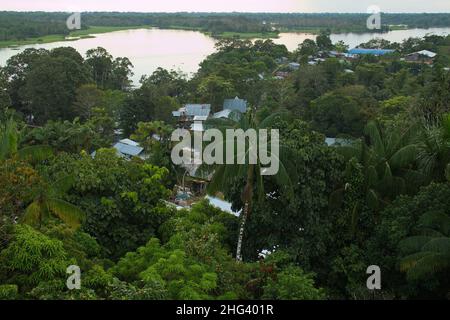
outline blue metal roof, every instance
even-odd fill
[[[209,116],[211,111],[211,105],[209,104],[187,104],[186,106],[185,104],[186,114],[188,116],[194,117],[197,116]]]
[[[224,110],[238,111],[242,113],[246,113],[247,109],[247,101],[237,97],[233,99],[226,99],[224,100],[223,109]]]
[[[385,49],[369,49],[359,48],[355,48],[348,51],[348,54],[367,55],[382,55],[389,54],[395,52],[395,50]]]
[[[120,142],[114,145],[114,148],[119,152],[124,155],[131,156],[138,156],[144,149],[141,147],[128,145]]]

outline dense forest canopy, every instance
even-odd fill
[[[87,12],[82,14],[82,28],[86,29],[90,26],[150,26],[164,28],[182,28],[199,30],[213,34],[227,32],[251,33],[258,32],[308,30],[329,29],[333,32],[344,32],[349,31],[366,32],[367,14],[353,13],[344,14],[330,13],[205,13],[133,13],[99,12]],[[23,12],[8,12],[2,11],[0,15],[0,40],[22,40],[28,38],[59,34],[66,35],[70,33],[65,24],[69,13]],[[385,30],[391,25],[406,25],[411,28],[450,27],[450,13],[397,14],[383,13],[381,17]]]
[[[450,284],[450,36],[432,36],[383,45],[398,49],[395,53],[382,56],[347,57],[332,54],[313,64],[311,59],[333,51],[345,51],[342,43],[333,44],[325,31],[315,40],[305,40],[293,53],[269,40],[247,41],[232,38],[217,42],[216,52],[206,58],[191,80],[179,73],[161,68],[142,79],[140,88],[129,87],[132,65],[126,57],[114,57],[103,48],[93,48],[84,56],[72,48],[28,49],[9,59],[0,72],[0,299],[106,299],[110,300],[207,299],[449,299]],[[208,194],[228,200],[239,217],[212,206],[201,195],[191,207],[178,210],[170,203],[186,181],[186,169],[174,165],[170,158],[172,145],[169,137],[178,124],[172,113],[186,103],[210,103],[213,111],[221,110],[224,99],[238,97],[248,100],[248,111],[239,121],[212,119],[205,124],[218,128],[278,128],[283,149],[280,175],[261,178],[255,167],[208,167],[213,173],[208,186]],[[136,140],[149,156],[125,159],[111,146],[123,137]],[[366,289],[367,267],[376,264],[382,269],[383,289],[375,292]],[[81,290],[69,291],[65,285],[68,265],[80,266],[83,278]],[[434,60],[405,61],[405,55],[426,49],[438,53]],[[136,23],[147,23],[152,14],[136,14]],[[299,68],[292,70],[284,61],[298,61]],[[115,18],[122,14],[92,14],[90,20],[103,15]],[[254,15],[247,19],[268,19],[267,15]],[[202,14],[191,14],[189,19],[204,19]],[[328,145],[325,138],[336,139],[336,144]],[[240,19],[238,13],[225,16]],[[363,45],[377,47],[376,42]]]

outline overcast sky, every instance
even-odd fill
[[[0,0],[0,10],[35,11],[129,11],[156,12],[177,12],[181,11],[212,12],[229,12],[233,11],[244,12],[366,12],[369,5],[378,5],[383,12],[450,12],[450,0]]]

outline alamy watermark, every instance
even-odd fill
[[[371,290],[381,290],[381,269],[379,266],[373,265],[369,266],[366,273],[371,276],[368,279],[366,284],[368,289]]]
[[[222,165],[243,165],[247,164],[251,165],[262,164],[261,175],[268,176],[272,176],[278,173],[280,164],[279,161],[280,146],[279,141],[279,130],[274,129],[270,130],[270,150],[268,141],[269,135],[269,130],[265,129],[256,130],[252,129],[245,131],[241,129],[230,129],[226,130],[225,138],[220,130],[216,129],[209,129],[204,132],[193,132],[193,138],[189,130],[181,129],[176,129],[172,135],[171,140],[178,143],[172,150],[171,158],[174,164],[179,165],[213,165],[217,164]],[[204,142],[210,143],[204,148]]]
[[[81,13],[77,12],[69,16],[66,21],[66,25],[69,30],[80,30],[81,28]]]
[[[382,28],[381,19],[381,10],[379,6],[375,5],[368,6],[367,13],[372,15],[367,19],[367,28],[370,30],[379,30]]]
[[[81,270],[79,266],[75,265],[71,265],[66,269],[66,273],[71,275],[67,278],[66,285],[69,290],[80,290],[81,288]]]

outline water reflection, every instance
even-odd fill
[[[0,65],[4,65],[9,58],[29,47],[51,49],[63,46],[69,46],[73,47],[83,54],[88,50],[99,46],[103,47],[115,57],[128,57],[134,65],[133,83],[137,84],[142,75],[150,74],[159,67],[170,69],[179,70],[189,75],[197,71],[200,63],[210,54],[214,52],[215,39],[198,32],[192,31],[149,29],[139,29],[137,30],[128,30],[96,35],[96,38],[88,38],[75,41],[21,46],[17,48],[8,48],[0,49]],[[352,33],[340,34],[335,34],[331,36],[333,43],[342,40],[351,47],[354,47],[375,38],[383,38],[390,41],[400,42],[410,37],[422,37],[428,34],[446,35],[450,33],[450,28],[433,28],[429,29],[421,29],[401,30],[380,34],[369,33],[359,34]],[[274,39],[275,43],[286,45],[289,50],[293,51],[306,39],[315,39],[314,35],[306,33],[282,33],[278,39]]]

